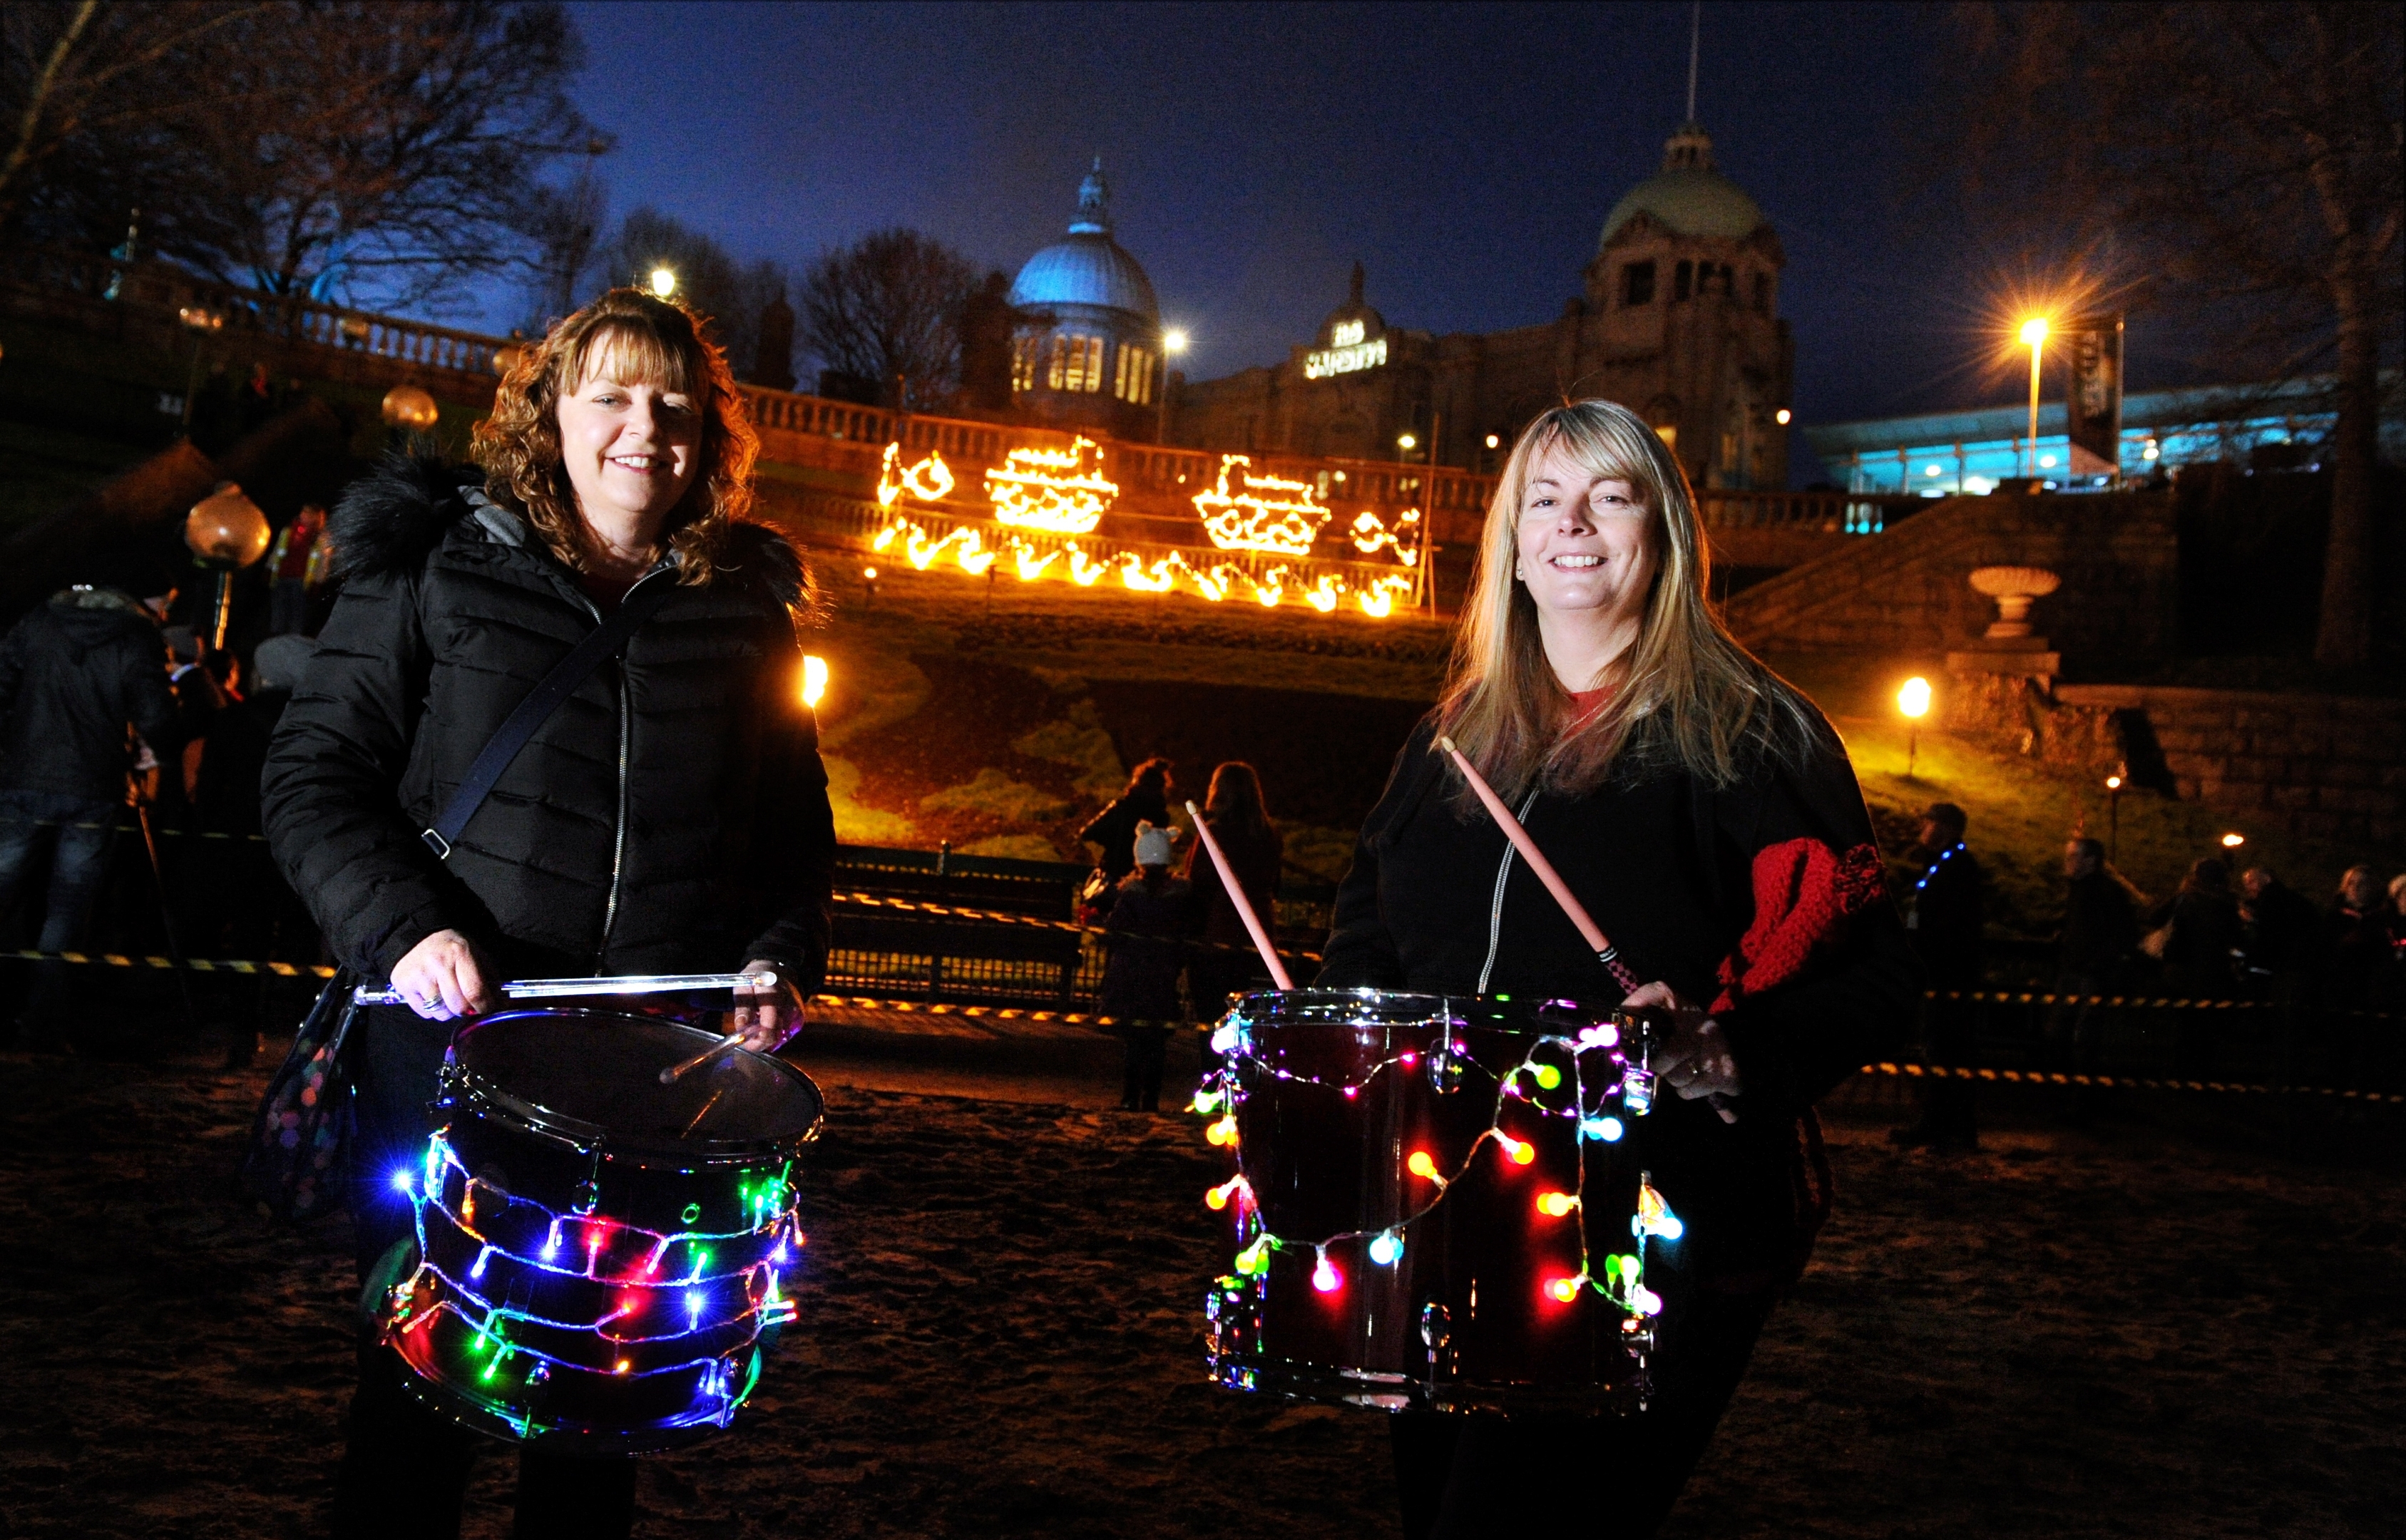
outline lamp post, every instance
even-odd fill
[[[1901,687],[1897,698],[1898,709],[1908,719],[1908,764],[1904,778],[1909,781],[1914,780],[1918,748],[1918,727],[1919,719],[1927,713],[1932,700],[1932,688],[1926,678],[1917,676],[1907,680]]]
[[[198,563],[214,573],[212,615],[207,631],[199,639],[207,650],[222,651],[230,617],[232,573],[259,560],[270,544],[271,532],[265,516],[234,482],[219,482],[211,495],[191,508],[183,531],[184,541]]]
[[[1163,332],[1161,340],[1164,358],[1158,404],[1159,416],[1156,443],[1168,446],[1168,426],[1170,400],[1170,374],[1168,360],[1186,350],[1189,341],[1188,334],[1183,330],[1172,329]]]
[[[653,268],[648,276],[650,290],[656,298],[665,301],[672,297],[677,290],[677,276],[673,270],[664,265]]]
[[[2044,344],[2049,333],[2049,326],[2045,318],[2033,317],[2026,320],[2020,329],[2019,337],[2031,350],[2029,429],[2026,455],[2026,473],[2034,477],[2036,473],[2036,447],[2041,381],[2041,362]]]
[[[2118,859],[2118,798],[2125,783],[2125,775],[2118,770],[2105,779],[2105,785],[2109,795],[2109,862]]]

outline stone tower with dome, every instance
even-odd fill
[[[1080,188],[1077,212],[1064,240],[1036,252],[1022,267],[1007,296],[1019,318],[1012,346],[1012,403],[1027,419],[1057,427],[1099,429],[1125,439],[1151,440],[1156,431],[1163,356],[1159,315],[1152,285],[1139,263],[1113,239],[1107,184],[1098,157]]]
[[[1185,387],[1173,407],[1170,440],[1203,448],[1397,460],[1435,455],[1443,465],[1493,470],[1521,427],[1542,409],[1565,398],[1606,397],[1639,412],[1671,445],[1697,486],[1735,488],[1785,487],[1788,457],[1777,414],[1790,403],[1793,343],[1777,309],[1783,249],[1757,203],[1714,165],[1711,139],[1691,120],[1671,134],[1660,171],[1621,196],[1606,219],[1580,292],[1550,322],[1483,335],[1392,329],[1366,302],[1358,262],[1350,297],[1286,361]]]

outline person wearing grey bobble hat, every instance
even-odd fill
[[[1182,1015],[1178,979],[1188,954],[1182,941],[1198,927],[1196,894],[1190,882],[1171,875],[1174,831],[1143,820],[1137,825],[1133,846],[1134,870],[1119,883],[1107,925],[1108,960],[1099,1000],[1102,1014],[1118,1019],[1125,1050],[1122,1110],[1157,1111],[1168,1034]]]

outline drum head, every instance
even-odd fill
[[[595,1009],[561,1008],[505,1012],[483,1018],[460,1028],[450,1048],[446,1078],[452,1094],[482,1114],[537,1135],[586,1147],[603,1143],[612,1157],[684,1168],[789,1155],[819,1133],[825,1112],[819,1090],[802,1072],[772,1056],[729,1049],[664,1086],[661,1070],[684,1063],[720,1040],[718,1035],[670,1020]]]

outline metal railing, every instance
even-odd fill
[[[127,262],[40,247],[12,247],[0,251],[0,283],[51,292],[64,291],[91,302],[140,309],[203,333],[252,333],[351,352],[429,369],[491,377],[495,351],[512,346],[509,340],[212,281],[160,262]]]
[[[1700,517],[1708,530],[1779,530],[1847,534],[1875,534],[1929,503],[1918,496],[1823,491],[1767,491],[1700,487],[1696,494]]]

